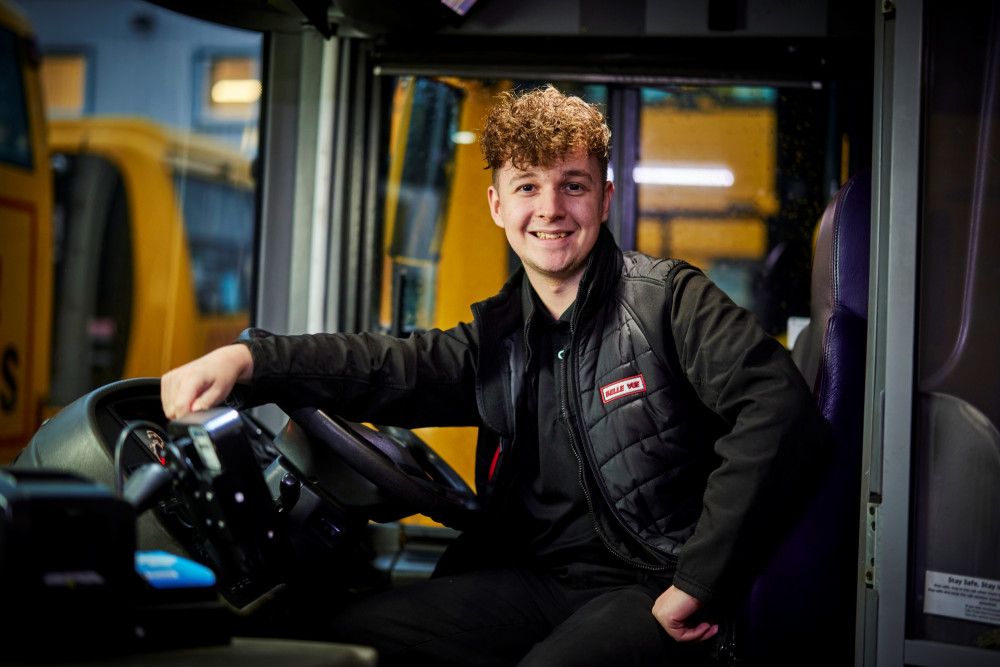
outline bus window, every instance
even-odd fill
[[[399,80],[395,93],[396,99],[392,120],[392,159],[385,209],[385,237],[387,241],[383,290],[388,290],[382,301],[382,321],[390,321],[395,334],[419,329],[425,330],[434,325],[435,290],[442,238],[447,227],[447,209],[457,147],[458,117],[464,95],[461,88],[433,79],[407,77]]]
[[[55,191],[54,220],[54,332],[52,352],[52,388],[49,401],[53,405],[64,405],[91,389],[122,378],[131,321],[133,294],[131,240],[129,206],[121,172],[107,159],[99,156],[55,153],[53,157]]]
[[[51,311],[51,229],[48,224],[51,207],[51,191],[41,92],[38,74],[38,51],[28,19],[0,0],[0,464],[7,462],[28,439],[40,423],[42,402],[48,391],[48,341]]]
[[[973,647],[993,648],[993,661],[998,647],[1000,560],[1000,435],[1000,355],[995,344],[1000,334],[1000,318],[996,305],[1000,281],[1000,225],[1000,170],[996,167],[1000,136],[995,130],[1000,119],[996,88],[1000,77],[1000,17],[997,6],[982,5],[956,15],[931,2],[925,18],[930,52],[923,115],[923,147],[917,290],[917,323],[914,404],[914,479],[913,534],[907,617],[908,638]]]
[[[637,249],[653,256],[677,256],[699,266],[739,304],[751,306],[753,269],[765,258],[767,239],[765,219],[778,211],[774,179],[776,146],[775,131],[774,88],[681,88],[670,90],[642,89],[640,158],[632,173],[639,195]]]
[[[178,134],[147,120],[120,117],[50,121],[50,135],[56,179],[55,244],[56,302],[53,335],[53,387],[50,404],[55,409],[96,387],[122,378],[153,376],[233,340],[249,323],[249,301],[253,228],[253,183],[249,162],[233,149],[209,139]]]
[[[46,280],[55,280],[56,313],[44,323],[45,336],[31,335],[45,360],[43,385],[42,416],[50,415],[86,391],[118,379],[158,375],[234,339],[250,320],[255,181],[250,170],[257,153],[262,35],[199,20],[147,2],[64,3],[58,0],[33,0],[22,5],[37,34],[41,52],[28,50],[19,36],[18,58],[33,52],[50,99],[45,123],[38,103],[39,131],[53,148],[54,162],[40,152],[31,164],[56,185],[55,216],[46,211],[38,217],[46,235],[36,241],[56,257],[33,265]],[[6,257],[8,243],[4,231],[4,282],[16,265]],[[4,87],[12,73],[5,55],[0,71]],[[23,435],[22,446],[37,426],[37,420]],[[0,131],[0,150],[6,150],[5,137],[12,135]],[[17,98],[2,90],[3,103]],[[0,124],[6,122],[8,105],[4,104]]]
[[[86,111],[86,98],[88,63],[84,55],[76,53],[51,53],[46,55],[42,63],[42,79],[47,110],[50,116],[68,117],[77,116]]]
[[[823,101],[823,92],[740,86],[685,86],[641,90],[639,161],[632,173],[638,192],[637,249],[650,255],[678,257],[698,266],[737,302],[755,313],[770,333],[783,337],[789,317],[808,317],[812,236],[825,202],[822,174],[809,164],[824,164],[825,124],[811,109]]]
[[[30,137],[30,125],[28,115],[28,108],[24,83],[23,59],[18,52],[20,45],[17,35],[10,28],[0,27],[0,96],[5,102],[0,108],[0,162],[21,167],[31,168],[33,164]]]
[[[203,315],[245,313],[249,312],[249,305],[253,228],[253,193],[251,189],[235,187],[229,184],[177,173],[174,179],[175,188],[182,200],[184,224],[187,236],[198,309]]]

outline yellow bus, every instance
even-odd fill
[[[95,387],[123,378],[154,376],[232,340],[249,324],[249,293],[253,248],[253,181],[250,161],[235,150],[205,137],[171,130],[148,120],[128,117],[88,117],[80,120],[51,120],[49,129],[55,197],[53,216],[54,315],[52,345],[52,389],[48,403],[54,411]]]
[[[38,49],[28,20],[12,7],[0,0],[0,460],[8,460],[28,439],[40,422],[43,400],[48,395],[50,361],[48,353],[52,311],[50,266],[52,233],[50,225],[52,190],[38,67],[39,63]]]

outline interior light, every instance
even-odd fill
[[[457,14],[461,16],[465,15],[471,7],[475,4],[477,0],[441,0],[442,3],[451,9]]]
[[[734,183],[734,176],[730,169],[724,168],[707,167],[653,166],[638,166],[633,169],[633,178],[636,183],[659,185],[693,186],[708,187],[731,187]]]
[[[468,144],[472,144],[476,142],[476,133],[472,131],[455,131],[451,137],[453,143],[465,145]]]
[[[261,83],[254,79],[220,79],[212,85],[211,92],[212,102],[218,104],[251,103],[256,101],[260,98],[262,91]]]

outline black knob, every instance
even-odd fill
[[[292,472],[286,472],[281,478],[279,484],[279,509],[284,510],[290,510],[299,499],[301,484],[297,477]]]

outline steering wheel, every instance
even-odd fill
[[[304,443],[311,448],[320,443],[334,453],[354,471],[406,508],[425,515],[447,526],[461,530],[469,527],[481,516],[481,508],[475,493],[456,471],[419,438],[408,430],[388,427],[377,430],[330,415],[314,406],[287,411],[291,421],[302,429],[313,443]],[[275,447],[293,461],[310,456],[302,451],[303,443],[293,440],[275,441]]]

